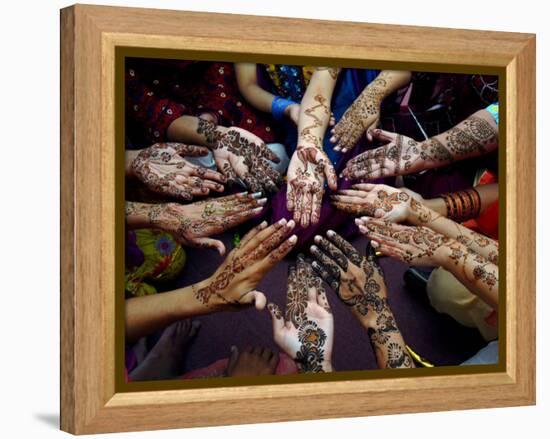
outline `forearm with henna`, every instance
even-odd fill
[[[202,118],[191,116],[183,116],[173,121],[167,131],[168,138],[172,141],[188,143],[195,145],[202,145],[211,148],[215,146],[217,141],[227,130],[227,128],[217,125],[214,123]]]
[[[457,241],[489,261],[493,264],[498,265],[499,246],[497,241],[485,236],[465,227],[458,223],[439,214],[425,205],[411,198],[409,211],[408,222],[416,226],[426,226],[433,230]]]

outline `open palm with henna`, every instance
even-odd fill
[[[337,188],[336,178],[336,174],[332,165],[329,159],[322,149],[312,146],[305,146],[303,145],[298,147],[291,159],[288,170],[287,177],[288,182],[287,191],[287,209],[292,212],[294,220],[303,227],[307,227],[311,224],[317,224],[320,218],[321,205],[324,192],[324,184],[326,179],[329,187],[334,190]]]
[[[430,154],[449,154],[442,145],[441,148],[428,142],[423,143],[397,133],[393,133],[379,129],[372,131],[372,136],[380,141],[387,142],[385,145],[365,152],[348,161],[345,168],[342,173],[344,177],[351,179],[376,179],[376,178],[409,174],[418,172],[427,168]]]
[[[341,190],[335,195],[331,196],[331,204],[336,208],[357,216],[365,215],[390,221],[400,223],[408,220],[411,211],[415,212],[419,210],[419,205],[424,200],[420,195],[408,189],[400,188],[399,189],[385,185],[379,185],[364,183],[352,185],[352,189],[345,190]]]
[[[243,181],[247,188],[253,191],[276,191],[278,186],[282,181],[281,175],[269,165],[269,161],[279,162],[278,158],[265,144],[259,137],[241,128],[231,127],[216,137],[212,147],[215,162],[223,174],[231,181],[236,181],[238,177]]]
[[[294,227],[294,222],[283,219],[269,227],[265,221],[253,229],[243,237],[238,247],[232,250],[224,261],[212,276],[198,285],[193,287],[195,297],[205,306],[217,309],[234,309],[244,305],[255,305],[257,309],[263,309],[266,304],[265,294],[254,290],[265,274],[289,253],[297,241],[296,234],[289,237]]]
[[[303,256],[299,255],[296,265],[289,267],[286,309],[284,316],[277,304],[271,303],[267,305],[272,317],[274,338],[278,346],[292,358],[296,361],[300,372],[327,372],[332,371],[331,361],[334,329],[333,318],[326,294],[321,280],[313,271],[310,265],[305,261]]]
[[[226,179],[222,174],[193,164],[186,160],[183,156],[204,156],[208,154],[208,148],[178,143],[157,143],[145,149],[141,150],[131,164],[132,174],[142,182],[150,191],[188,201],[194,197],[207,195],[210,191],[223,192]]]

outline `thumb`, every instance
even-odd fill
[[[366,136],[368,141],[371,142],[373,141],[373,131],[378,127],[379,123],[379,119],[377,118],[367,127],[366,132]]]
[[[376,129],[371,131],[371,133],[372,137],[385,142],[394,142],[397,136],[397,133],[394,133],[380,129]]]
[[[265,294],[259,291],[255,290],[253,290],[246,294],[246,299],[251,299],[251,303],[254,303],[256,309],[260,311],[264,309],[266,306],[267,300]]]
[[[198,237],[188,243],[194,247],[209,248],[215,248],[222,257],[225,254],[226,250],[225,246],[222,241],[206,237]]]
[[[273,328],[274,334],[278,332],[284,328],[284,319],[282,313],[277,305],[273,303],[268,303],[267,308],[270,313],[272,318]]]

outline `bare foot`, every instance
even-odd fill
[[[166,328],[160,338],[141,363],[131,372],[129,376],[132,381],[156,380],[176,378],[181,373],[181,369],[183,357],[182,354],[183,349],[187,342],[194,337],[200,326],[200,321],[183,320],[174,323]]]
[[[279,361],[279,355],[267,348],[255,347],[248,347],[241,354],[235,346],[231,347],[231,355],[226,372],[227,376],[249,376],[270,375],[274,374]]]

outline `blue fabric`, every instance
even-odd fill
[[[486,107],[486,111],[488,111],[493,117],[494,118],[497,125],[499,124],[499,105],[497,102]]]
[[[295,103],[291,100],[283,98],[277,95],[272,102],[271,111],[274,118],[278,121],[282,121],[284,118],[284,112],[287,107]]]

